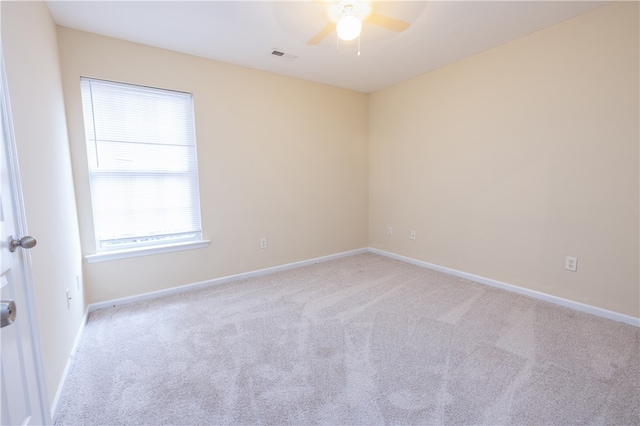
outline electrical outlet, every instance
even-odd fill
[[[266,238],[262,238],[261,240],[260,238],[260,248],[262,249],[266,249],[267,247],[267,240]]]
[[[577,258],[575,257],[566,256],[565,268],[566,270],[573,271],[575,272],[577,269]]]
[[[70,294],[70,290],[68,289],[66,290],[66,294],[67,306],[69,310],[70,308],[70,303],[72,298],[71,298]]]
[[[388,235],[392,235],[393,233],[392,227],[390,226],[389,225],[387,232]]]
[[[417,234],[415,230],[412,230],[410,234],[410,239],[415,240],[416,240]]]

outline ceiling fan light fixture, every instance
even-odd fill
[[[336,29],[338,36],[341,40],[348,41],[355,39],[359,36],[362,28],[362,23],[359,19],[352,15],[348,15],[343,17],[338,21]]]

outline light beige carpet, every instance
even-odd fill
[[[92,313],[67,380],[57,418],[57,425],[175,424],[294,425],[455,424],[522,425],[563,424],[640,424],[640,332],[637,328],[463,280],[373,254],[363,254],[288,271]]]

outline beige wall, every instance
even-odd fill
[[[371,95],[370,102],[370,246],[388,251],[633,316],[640,317],[639,272],[639,86],[638,2],[610,5]],[[563,270],[566,255],[579,257],[577,273]],[[409,240],[409,230],[417,230],[417,240]],[[392,236],[385,234],[389,225],[395,230]]]
[[[58,33],[65,96],[84,254],[92,254],[94,249],[80,94],[80,75],[190,92],[194,95],[199,164],[203,235],[212,242],[209,248],[84,265],[89,302],[109,300],[365,247],[368,243],[368,95],[231,65],[60,27]],[[260,250],[259,239],[268,238],[268,249]]]
[[[37,238],[38,244],[31,252],[37,313],[39,319],[49,400],[53,401],[84,313],[83,291],[76,288],[76,275],[82,275],[82,268],[75,200],[56,40],[56,27],[45,4],[41,2],[2,2],[2,45],[4,54],[27,221],[30,234]],[[71,290],[71,309],[67,309],[65,290]]]

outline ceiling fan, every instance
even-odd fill
[[[396,32],[401,32],[407,29],[410,24],[404,21],[373,13],[372,8],[371,1],[367,0],[360,1],[354,0],[337,0],[328,2],[329,9],[328,16],[331,21],[317,33],[307,41],[307,45],[315,45],[319,43],[336,29],[339,38],[346,41],[353,40],[359,36],[362,28],[362,23],[371,23]]]

